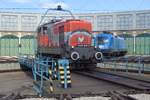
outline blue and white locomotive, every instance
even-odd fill
[[[118,57],[123,56],[127,53],[127,49],[126,47],[124,38],[120,37],[109,32],[104,32],[97,34],[92,38],[94,38],[93,41],[95,48],[99,49],[97,50],[102,53],[104,57]]]

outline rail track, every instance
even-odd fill
[[[121,75],[113,74],[108,72],[104,72],[94,69],[96,70],[92,70],[78,71],[74,72],[82,75],[85,75],[89,77],[95,78],[101,80],[102,80],[113,83],[127,87],[138,90],[143,91],[150,91],[150,82],[149,80],[145,81],[147,80],[144,80],[133,77],[129,76],[129,77]]]
[[[138,56],[132,55],[128,55],[126,56],[120,57],[108,59],[104,59],[105,62],[115,62],[113,61],[120,62],[130,62],[135,63],[139,62],[144,63],[150,63],[150,56],[149,55],[145,56],[136,55]]]
[[[130,96],[116,92],[117,91],[112,91],[114,92],[109,92],[111,99],[112,100],[138,100]]]
[[[108,100],[138,100],[130,96],[116,92],[117,91],[112,91],[114,92],[109,92],[109,95],[111,99]],[[12,93],[11,94],[7,94],[7,95],[1,97],[0,100],[15,100],[20,99],[33,98],[33,97],[38,99],[38,97],[36,96],[21,96],[20,94]],[[55,98],[59,100],[73,100],[73,98],[80,97],[81,97],[81,95],[79,96],[80,95],[70,94],[54,94],[49,96],[52,98]]]

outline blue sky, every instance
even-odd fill
[[[61,4],[63,8],[71,10],[78,12],[82,11],[86,12],[84,11],[121,11],[138,10],[145,10],[150,9],[150,0],[0,0],[0,8],[47,8],[49,7],[53,8],[57,6],[55,5]]]

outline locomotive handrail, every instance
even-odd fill
[[[67,12],[71,15],[74,20],[75,18],[75,16],[73,16],[72,12],[68,10],[62,9],[60,5],[59,4],[57,8],[48,8],[43,17],[39,23],[38,26],[41,24],[46,15],[47,15],[48,11],[52,10],[59,11]]]

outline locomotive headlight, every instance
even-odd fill
[[[71,47],[74,48],[74,46]]]
[[[75,51],[71,53],[71,59],[74,60],[78,60],[80,57],[78,52]]]
[[[96,60],[102,60],[103,56],[104,55],[100,52],[96,52],[95,55]]]
[[[99,45],[99,48],[104,48],[104,46],[103,45]]]
[[[97,46],[94,47],[97,48]]]

